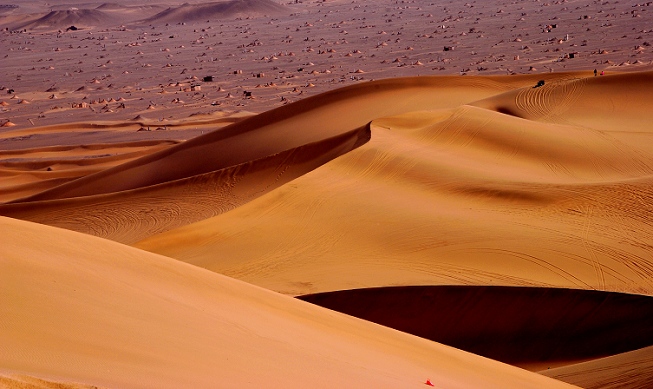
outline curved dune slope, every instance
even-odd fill
[[[572,75],[547,81],[544,86],[518,89],[473,103],[472,105],[494,110],[527,119],[553,123],[576,125],[610,133],[629,132],[648,124],[648,118],[642,114],[642,109],[647,107],[645,102],[649,99],[651,84],[653,84],[653,72],[621,73],[611,77],[600,77],[580,78]]]
[[[653,387],[653,346],[638,350],[587,362],[542,371],[541,374],[580,386],[587,389],[632,389]]]
[[[427,378],[438,388],[571,388],[568,384],[327,310],[167,258],[87,235],[0,217],[0,226],[4,232],[0,237],[0,368],[3,376],[34,376],[42,380],[108,387],[133,388],[148,386],[164,388],[195,387],[410,387],[421,388]]]
[[[471,352],[518,366],[566,363],[609,355],[653,345],[653,297],[593,291],[547,288],[460,286],[412,286],[348,290],[301,296],[302,300]]]
[[[22,374],[3,374],[0,371],[0,387],[4,389],[101,389],[94,385],[86,385],[67,382],[59,382],[51,380],[46,380],[35,377]]]
[[[107,144],[101,144],[58,146],[0,151],[0,201],[10,201],[31,194],[40,192],[73,180],[140,157],[171,146],[180,142],[164,140],[158,141],[151,141],[119,142]]]
[[[276,15],[287,11],[288,8],[270,0],[229,0],[225,1],[196,4],[190,4],[186,3],[180,6],[169,8],[141,22],[146,23],[177,23],[199,21],[205,21],[209,19],[219,19],[241,14],[252,15]]]
[[[124,242],[134,242],[154,234],[210,217],[241,204],[313,169],[361,144],[368,136],[368,124],[377,117],[404,113],[413,109],[428,109],[457,106],[470,98],[477,99],[490,96],[518,85],[530,84],[530,80],[520,77],[473,78],[431,77],[380,81],[341,89],[311,98],[249,118],[158,152],[41,192],[0,207],[0,214],[76,230]],[[303,155],[298,162],[293,161],[298,154]]]
[[[15,27],[19,29],[25,28],[30,29],[66,28],[72,25],[85,26],[99,26],[113,24],[119,22],[119,19],[115,18],[111,15],[107,14],[100,10],[94,9],[70,9],[68,10],[54,10],[43,16]]]
[[[152,235],[214,216],[239,206],[357,147],[369,139],[369,128],[361,128],[336,136],[287,150],[265,157],[214,171],[153,186],[120,192],[69,199],[11,204],[0,207],[1,214],[88,233],[126,243],[134,242]]]
[[[276,190],[230,212],[144,240],[135,245],[290,295],[395,285],[486,285],[549,286],[653,294],[652,226],[653,208],[653,134],[649,122],[651,99],[629,97],[653,86],[652,73],[591,77],[583,82],[588,93],[580,92],[566,108],[575,122],[588,125],[530,120],[482,107],[477,103],[446,108],[441,105],[452,89],[432,87],[431,110],[425,111],[425,94],[418,96],[419,105],[397,92],[394,100],[407,105],[405,114],[373,120],[371,142]],[[611,130],[592,127],[595,110],[582,108],[600,105],[608,95],[616,113]],[[366,97],[348,105],[352,113],[381,101]],[[527,89],[529,94],[538,78],[523,79],[514,96]],[[626,127],[616,125],[621,111],[632,114]],[[546,87],[563,88],[552,81],[534,91],[548,93]],[[510,100],[500,90],[493,104]],[[445,102],[454,104],[455,96]]]
[[[201,117],[193,116],[181,120],[169,121],[162,127],[156,121],[140,118],[124,121],[81,122],[32,127],[25,129],[6,131],[0,134],[0,201],[9,202],[34,195],[61,185],[67,182],[104,170],[169,147],[206,132],[240,121],[244,117],[252,115],[246,113],[229,114],[214,114]]]
[[[653,231],[650,224],[653,175],[653,137],[647,112],[653,107],[642,95],[653,82],[652,72],[577,79],[577,74],[547,74],[544,87],[533,88],[539,76],[499,77],[424,77],[364,83],[326,93],[255,116],[172,147],[1,206],[0,214],[72,229],[130,243],[140,241],[138,246],[290,295],[393,285],[530,285],[647,293],[653,291],[653,264],[650,254]],[[545,100],[550,94],[559,94],[556,121],[545,115],[528,117],[507,105],[522,106],[523,95],[533,93]],[[594,128],[595,107],[609,100],[615,117]],[[627,113],[628,126],[618,126],[619,112]],[[298,176],[294,182],[267,193]]]
[[[460,80],[450,76],[385,80],[342,88],[316,96],[251,117],[229,126],[195,138],[181,145],[76,181],[25,199],[20,201],[49,200],[116,192],[148,186],[209,172],[260,158],[309,143],[336,136],[361,127],[380,117],[399,114],[413,111],[455,106],[464,103],[469,99],[488,97],[500,91],[511,89],[514,83],[525,84],[523,77],[513,80],[505,77],[471,78]],[[446,97],[447,101],[437,101]]]

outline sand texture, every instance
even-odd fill
[[[172,0],[37,2],[0,3],[0,209],[0,388],[378,387],[389,388],[648,388],[653,382],[653,56],[653,4],[630,1],[478,2],[435,1],[253,0],[176,2]]]
[[[653,373],[651,369],[653,362],[653,350],[650,346],[642,349],[591,361],[543,371],[541,373],[547,376],[552,377],[590,389],[599,388],[645,388],[653,386]]]
[[[384,95],[376,93],[353,100],[349,120],[374,108],[381,110],[417,108],[413,111],[372,120],[370,142],[291,182],[232,211],[137,243],[141,247],[287,294],[295,295],[346,289],[395,285],[484,285],[549,286],[637,293],[652,293],[650,243],[653,238],[649,220],[653,163],[646,93],[653,85],[653,73],[598,77],[562,76],[534,90],[535,79],[504,77],[508,83],[523,82],[508,92],[498,79],[463,79],[499,90],[494,96],[467,102],[456,101],[455,79],[434,79],[432,88],[424,80],[416,91],[410,80],[394,81],[403,86],[387,96],[403,103],[390,106],[377,101]],[[627,113],[622,121],[606,106],[621,104]],[[550,97],[563,93],[570,102]],[[612,99],[600,99],[609,88]],[[374,82],[364,87],[376,91]],[[47,215],[39,212],[42,223]]]

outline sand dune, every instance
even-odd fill
[[[279,152],[250,161],[221,168],[210,172],[146,187],[125,191],[66,199],[20,202],[2,206],[2,212],[6,215],[84,232],[122,242],[132,243],[155,234],[211,217],[234,208],[312,170],[360,145],[369,139],[369,129],[361,128],[340,135]],[[117,181],[95,181],[104,184]]]
[[[137,142],[120,142],[108,144],[75,145],[67,146],[53,146],[38,148],[0,151],[0,201],[6,202],[32,194],[41,192],[69,181],[115,166],[168,147],[179,142],[165,140],[159,141],[148,141]]]
[[[170,259],[90,236],[0,217],[3,230],[0,267],[0,313],[3,318],[0,325],[0,364],[4,374],[32,375],[44,380],[124,388],[155,386],[164,388],[221,386],[312,387],[421,387],[427,379],[440,388],[568,388],[568,384],[327,310]]]
[[[607,131],[587,127],[542,123],[468,105],[442,111],[419,112],[372,121],[372,137],[368,144],[232,212],[143,241],[138,246],[251,282],[281,292],[295,295],[346,289],[396,285],[537,285],[645,293],[652,292],[649,242],[653,233],[647,221],[651,176],[650,132],[646,124],[647,100],[638,101],[639,115],[630,121],[641,125]],[[576,106],[593,106],[597,93],[578,96]],[[617,81],[649,82],[649,74],[639,78],[614,76]],[[612,101],[616,104],[627,89],[617,89]],[[249,243],[254,236],[259,245],[253,246]]]
[[[133,161],[125,163],[13,202],[0,208],[2,214],[94,234],[123,242],[135,242],[153,234],[210,217],[234,208],[287,182],[358,146],[368,137],[366,126],[376,117],[404,112],[413,108],[426,109],[434,106],[434,100],[446,92],[449,99],[438,104],[449,105],[464,102],[465,98],[485,97],[529,80],[502,77],[485,79],[469,78],[458,82],[448,78],[389,80],[346,88],[311,98],[240,121],[229,126]],[[338,115],[343,109],[366,102],[366,109],[357,109],[353,115]],[[389,105],[395,99],[405,99],[405,105]],[[144,212],[149,215],[145,224],[140,217]]]
[[[640,98],[638,115],[628,94],[644,90],[651,81],[650,73],[574,79],[573,75],[548,75],[550,84],[533,90],[537,77],[450,78],[442,77],[377,81],[341,89],[264,113],[142,158],[111,168],[0,207],[2,214],[90,233],[124,242],[137,242],[139,246],[290,295],[392,285],[482,284],[551,286],[643,293],[651,292],[651,264],[644,243],[652,237],[642,200],[650,197],[651,149],[647,147],[646,100]],[[564,89],[576,90],[564,108],[577,123],[588,115],[588,126],[559,122],[549,122],[502,113],[501,107],[525,93],[539,93],[545,97]],[[609,90],[631,115],[628,128],[592,128],[594,110],[582,108],[601,104],[599,90]],[[359,146],[361,126],[371,122],[371,141],[354,151],[342,154]],[[287,163],[286,153],[309,145],[300,164]],[[585,83],[589,92],[567,85]],[[295,177],[293,184],[268,192]],[[312,170],[338,155],[343,155],[307,175]],[[221,214],[187,227],[180,226]],[[296,167],[279,181],[290,165]],[[160,236],[147,236],[180,227]],[[338,258],[356,258],[344,263]],[[259,244],[251,246],[252,235]]]
[[[540,88],[530,88],[512,91],[477,102],[472,105],[494,110],[526,119],[551,123],[585,126],[599,131],[618,132],[631,132],[646,125],[648,120],[641,112],[641,104],[648,96],[653,79],[653,72],[623,73],[612,77],[569,78],[553,79]],[[609,95],[600,95],[607,90],[611,91]]]
[[[190,4],[186,3],[180,6],[169,8],[149,18],[142,21],[142,23],[179,23],[222,19],[226,17],[232,17],[238,15],[256,16],[257,15],[276,15],[289,12],[287,8],[271,0],[229,0],[225,1],[196,4]]]
[[[69,9],[67,10],[54,10],[45,15],[27,23],[13,26],[14,29],[27,29],[31,30],[48,29],[64,29],[73,25],[80,26],[104,26],[116,24],[119,20],[99,10],[93,9]]]
[[[237,122],[250,115],[246,113],[225,115],[210,115],[206,117],[193,117],[181,120],[168,121],[162,126],[159,122],[142,118],[136,120],[113,122],[72,123],[6,131],[0,134],[1,149],[0,154],[0,200],[6,202],[39,193],[75,179],[95,173],[182,142],[203,133]]]
[[[345,133],[367,125],[376,118],[418,110],[432,109],[442,106],[454,106],[461,103],[466,99],[490,95],[498,89],[505,90],[515,83],[530,83],[530,81],[503,77],[491,77],[486,79],[470,78],[457,82],[452,79],[435,77],[394,80],[384,80],[340,89],[300,101],[290,106],[278,108],[247,119],[221,130],[212,132],[196,138],[176,147],[78,181],[73,184],[29,198],[23,201],[48,200],[84,196],[138,188],[205,173],[264,157],[287,149]],[[352,105],[363,105],[349,115],[337,115]],[[448,94],[447,102],[434,102],[441,96]],[[389,104],[401,99],[403,104]],[[501,84],[498,80],[505,80],[506,84]],[[252,142],[252,137],[256,137],[256,142]],[[158,174],[147,173],[154,171]]]
[[[647,388],[653,386],[653,347],[647,347],[642,349],[604,358],[568,366],[541,371],[541,374],[580,386],[587,389],[640,388]]]

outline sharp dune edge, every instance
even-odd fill
[[[142,23],[180,23],[198,21],[203,21],[209,19],[219,19],[235,15],[275,15],[288,12],[287,8],[273,1],[267,0],[230,0],[217,2],[196,4],[190,4],[186,3],[180,6],[169,8],[149,18],[142,21]]]
[[[116,23],[117,19],[99,10],[89,9],[75,9],[73,10],[55,10],[39,18],[13,26],[12,27],[16,29],[57,29],[66,28],[75,24],[83,26],[111,25]]]
[[[20,387],[21,376],[33,376],[46,381],[70,382],[77,387],[84,385],[127,388],[152,387],[320,387],[422,387],[427,379],[440,388],[573,388],[568,384],[318,307],[171,259],[91,236],[7,218],[0,218],[3,233],[0,239],[0,344],[1,386]]]
[[[48,200],[91,195],[141,187],[208,172],[219,168],[233,165],[336,135],[367,125],[373,120],[381,117],[415,111],[445,107],[449,108],[466,103],[468,99],[487,97],[516,86],[531,85],[531,79],[502,77],[473,78],[457,80],[449,77],[424,77],[385,80],[338,89],[254,116],[228,127],[191,140],[177,147],[89,177],[67,186],[63,186],[19,201]],[[346,115],[339,114],[353,107],[357,108]],[[251,137],[256,137],[257,142],[251,143]],[[167,168],[169,164],[174,164],[174,169]],[[190,152],[197,158],[188,158]],[[214,151],[220,146],[220,152]]]
[[[65,29],[72,25],[85,28],[102,27],[111,27],[126,23],[137,25],[163,25],[167,23],[186,23],[211,20],[220,20],[237,16],[247,16],[276,15],[289,13],[288,8],[273,1],[267,0],[225,0],[227,1],[205,2],[197,4],[191,4],[187,3],[166,7],[162,4],[141,5],[128,5],[111,3],[95,4],[83,4],[78,7],[73,4],[52,5],[50,12],[44,14],[38,13],[18,16],[15,20],[9,19],[9,23],[0,20],[1,24],[9,26],[13,30],[25,29],[40,32]],[[144,18],[148,14],[152,16]]]

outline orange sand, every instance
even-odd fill
[[[107,387],[134,388],[153,386],[164,388],[265,386],[270,387],[421,387],[427,379],[442,388],[482,388],[529,387],[568,388],[572,386],[545,377],[315,306],[171,259],[91,236],[0,217],[2,227],[0,273],[0,365],[5,374],[33,375],[43,379]]]

